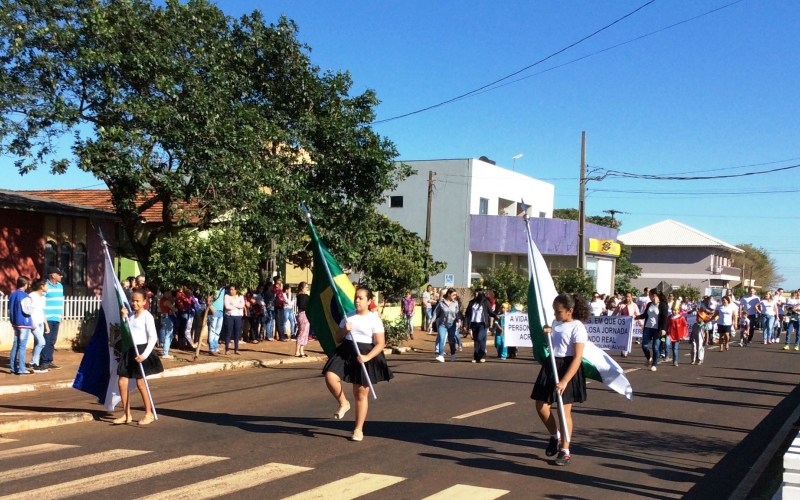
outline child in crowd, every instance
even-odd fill
[[[738,327],[740,334],[740,341],[739,343],[740,347],[747,346],[748,342],[748,335],[750,327],[750,322],[749,318],[747,314],[741,314],[738,321]]]
[[[506,360],[508,356],[507,348],[505,344],[504,332],[505,328],[505,314],[511,308],[507,302],[502,304],[498,303],[497,312],[498,316],[495,320],[493,326],[495,338],[495,346],[497,350],[497,356],[502,360]]]
[[[707,321],[708,320],[707,316],[698,313],[696,322],[692,327],[691,333],[692,349],[692,365],[700,365],[703,363],[704,355],[704,350],[706,335],[710,325]]]
[[[678,366],[679,356],[679,346],[680,340],[688,335],[688,326],[685,318],[681,313],[681,306],[680,301],[676,300],[672,306],[672,313],[667,322],[667,344],[671,346],[673,366]]]

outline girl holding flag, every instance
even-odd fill
[[[363,378],[364,374],[360,365],[364,364],[370,380],[373,384],[393,378],[393,374],[389,369],[383,351],[385,344],[385,332],[383,323],[380,317],[370,311],[370,304],[373,298],[372,290],[360,285],[356,290],[354,303],[356,310],[342,320],[335,335],[335,340],[339,345],[322,370],[325,376],[327,387],[339,403],[339,408],[334,415],[334,419],[342,419],[350,408],[350,404],[344,394],[342,383],[352,383],[356,409],[356,419],[351,441],[363,441],[363,427],[368,411],[369,383]],[[358,344],[358,354],[352,341]]]
[[[556,385],[551,360],[544,361],[530,397],[536,401],[537,413],[551,435],[545,454],[550,457],[558,454],[554,465],[563,466],[569,465],[570,457],[568,436],[561,436],[554,416],[551,411],[551,407],[557,399],[555,392],[558,391],[562,397],[565,421],[569,437],[573,434],[571,412],[572,404],[587,401],[586,381],[582,365],[584,346],[588,341],[588,334],[583,323],[590,317],[588,302],[581,296],[562,293],[555,298],[553,305],[555,320],[551,327],[544,326],[544,334],[552,334],[552,351],[549,355],[554,357],[560,382]]]
[[[117,368],[117,374],[119,378],[119,388],[125,414],[112,422],[116,424],[126,424],[132,422],[130,406],[130,399],[128,390],[130,377],[136,379],[137,386],[144,402],[145,410],[145,415],[137,424],[142,425],[148,425],[154,421],[154,416],[143,376],[152,375],[163,372],[163,367],[159,358],[153,350],[158,336],[153,316],[144,306],[147,298],[143,290],[137,289],[132,291],[131,302],[132,314],[128,316],[129,312],[124,306],[121,310],[122,318],[126,317],[135,349],[132,347],[123,353]]]

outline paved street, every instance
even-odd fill
[[[371,404],[363,443],[351,443],[352,410],[342,422],[331,419],[337,405],[327,392],[317,364],[156,380],[151,383],[161,419],[147,428],[113,425],[99,421],[6,435],[0,441],[0,467],[7,472],[0,477],[0,498],[61,498],[81,493],[83,498],[205,498],[224,487],[233,498],[418,499],[477,498],[530,499],[727,498],[799,402],[800,353],[757,344],[725,353],[709,351],[704,366],[661,366],[656,373],[644,370],[641,352],[621,360],[635,391],[633,403],[593,381],[589,386],[589,401],[576,409],[572,464],[564,469],[551,466],[543,453],[547,437],[528,397],[538,368],[524,351],[525,359],[471,364],[466,350],[456,363],[433,363],[429,354],[394,355],[388,358],[396,379],[376,386],[379,399]],[[59,409],[88,410],[103,414],[87,395],[69,389],[1,397],[1,411]],[[464,418],[453,418],[504,403],[511,404]]]

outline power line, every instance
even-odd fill
[[[372,122],[373,125],[392,121],[417,114],[440,107],[466,97],[493,86],[542,63],[558,55],[611,27],[636,13],[657,0],[650,0],[634,10],[575,42],[521,69],[478,88],[442,102],[432,105],[410,112],[389,118]]]
[[[737,0],[733,2],[692,17],[648,33],[586,55],[552,67],[530,75],[519,78],[503,84],[471,93],[462,97],[452,99],[455,101],[464,99],[499,89],[504,87],[569,65],[637,41],[678,26],[717,12],[742,2],[743,0]]]
[[[606,170],[600,179],[609,178],[624,178],[654,180],[709,180],[746,177],[790,170],[800,168],[800,164],[796,164],[790,166],[777,168],[768,170],[714,176],[667,176],[652,174],[644,174],[611,170]]]

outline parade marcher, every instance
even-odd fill
[[[631,292],[627,292],[623,300],[618,305],[612,315],[619,316],[628,316],[632,318],[632,322],[641,321],[636,319],[640,312],[637,303],[633,299],[633,295]],[[622,357],[627,357],[628,353],[626,352],[622,352]]]
[[[778,288],[772,296],[777,308],[777,314],[775,324],[773,337],[774,339],[774,343],[780,342],[781,333],[783,333],[785,329],[784,324],[784,307],[786,303],[786,299],[783,295],[784,291],[782,288]]]
[[[747,346],[749,342],[748,338],[751,325],[748,315],[744,314],[739,315],[738,325],[740,336],[740,347]]]
[[[484,293],[483,289],[479,288],[475,290],[474,298],[469,302],[465,316],[466,320],[470,322],[470,327],[474,344],[474,353],[472,362],[484,363],[486,356],[486,345],[488,328],[490,323],[490,318],[495,316],[490,302]]]
[[[740,301],[740,315],[747,315],[750,322],[750,327],[746,344],[751,343],[753,339],[756,323],[758,311],[756,305],[762,300],[756,294],[755,288],[751,287],[748,291],[748,295],[742,297]]]
[[[606,305],[604,301],[598,292],[594,292],[592,296],[592,300],[589,304],[590,312],[592,317],[597,317],[601,316],[605,313],[606,309]]]
[[[17,278],[15,291],[10,294],[8,302],[9,313],[9,317],[14,333],[12,348],[9,356],[11,373],[17,375],[25,375],[33,373],[27,370],[25,365],[27,345],[29,336],[33,328],[33,305],[30,297],[27,292],[30,282],[29,278],[25,276],[21,276]]]
[[[672,313],[667,322],[668,342],[668,348],[671,352],[673,366],[679,366],[679,347],[680,341],[688,335],[688,326],[685,318],[681,313],[681,308],[680,301],[673,301],[672,308]]]
[[[729,350],[730,335],[734,325],[737,324],[737,316],[738,310],[736,306],[732,304],[729,297],[725,296],[722,300],[722,304],[717,309],[715,316],[717,320],[717,327],[719,334],[720,352]]]
[[[342,419],[351,406],[343,392],[342,383],[352,383],[356,409],[355,427],[351,439],[353,441],[363,441],[363,428],[368,412],[369,385],[365,379],[361,364],[365,365],[367,374],[372,384],[391,379],[393,375],[388,367],[383,351],[385,344],[385,332],[383,323],[380,317],[369,310],[369,305],[373,297],[372,291],[368,287],[358,286],[354,300],[356,309],[341,321],[335,340],[340,343],[333,355],[327,362],[321,372],[325,375],[327,387],[339,403],[339,408],[334,415],[334,419]],[[353,341],[357,344],[359,353],[356,353]]]
[[[651,371],[656,371],[658,362],[660,339],[666,336],[665,325],[669,313],[666,306],[666,301],[661,293],[654,289],[650,291],[650,298],[646,307],[636,319],[645,321],[643,332],[642,348],[647,360],[645,365],[649,367]],[[651,343],[652,345],[652,357],[651,354]]]
[[[763,343],[765,344],[775,343],[774,334],[775,321],[778,315],[777,305],[773,297],[772,293],[768,291],[763,299],[755,306],[762,319],[763,337]]]
[[[793,330],[795,333],[795,351],[800,350],[800,294],[797,290],[791,293],[791,298],[786,301],[786,315],[790,318],[786,330],[786,342],[783,350],[789,350],[791,335]]]
[[[434,328],[437,332],[437,337],[435,345],[436,361],[440,362],[444,362],[445,342],[449,342],[451,354],[450,360],[455,362],[456,343],[455,336],[458,335],[458,326],[459,306],[456,291],[452,288],[443,292],[443,297],[436,305],[432,312],[431,321],[431,325],[426,325],[428,329]]]
[[[159,358],[154,351],[157,335],[154,318],[150,312],[143,307],[148,297],[142,289],[136,289],[132,293],[131,307],[132,311],[131,315],[125,307],[121,308],[121,315],[128,318],[128,323],[132,339],[137,349],[130,348],[122,355],[117,368],[117,374],[119,378],[119,387],[123,405],[124,415],[114,420],[113,424],[124,424],[132,422],[129,392],[129,379],[136,379],[137,386],[144,402],[145,415],[137,424],[142,425],[147,425],[155,421],[150,400],[145,385],[140,364],[144,370],[144,376],[148,376],[163,372],[163,367]]]
[[[709,328],[707,315],[698,313],[696,322],[692,327],[690,336],[692,344],[692,365],[702,365],[704,359],[705,341],[705,337]]]
[[[533,389],[531,396],[536,402],[537,413],[551,435],[546,451],[547,456],[558,455],[554,463],[564,467],[570,463],[570,456],[568,436],[562,436],[551,410],[552,405],[558,401],[554,391],[560,392],[562,398],[566,427],[569,437],[573,436],[573,428],[571,410],[573,404],[585,402],[587,398],[586,382],[582,364],[584,346],[588,340],[588,334],[583,323],[591,316],[585,298],[578,295],[570,295],[562,293],[555,298],[553,305],[555,320],[551,326],[544,329],[545,334],[552,335],[552,351],[550,355],[554,357],[560,383],[556,384],[551,361],[548,357],[543,363]]]
[[[302,281],[298,286],[298,292],[296,296],[297,320],[296,357],[307,357],[308,355],[304,353],[304,348],[307,344],[309,340],[310,324],[306,315],[306,311],[309,300],[308,290],[308,284]]]

